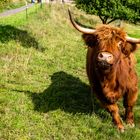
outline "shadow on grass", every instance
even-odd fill
[[[76,113],[80,113],[91,114],[92,112],[92,105],[90,91],[90,87],[84,83],[78,78],[66,73],[62,71],[54,73],[51,77],[51,80],[52,82],[50,86],[41,93],[33,93],[29,91],[23,91],[15,90],[18,92],[23,92],[32,99],[32,101],[34,105],[34,110],[40,112],[46,113],[46,112],[58,109],[64,110],[63,111],[75,114]],[[95,100],[94,105],[94,113],[98,114],[98,116],[103,117],[101,116],[104,115],[99,113],[101,108],[100,107],[99,102],[98,104]]]
[[[74,77],[73,76],[62,71],[54,73],[51,77],[51,85],[45,90],[41,93],[28,93],[28,96],[30,96],[34,104],[34,109],[41,112],[47,112],[51,110],[55,110],[59,108],[64,111],[72,113],[90,113],[91,111],[91,106],[90,91],[90,87],[88,86],[84,83],[78,78]]]
[[[39,45],[35,38],[30,35],[26,30],[22,30],[14,27],[15,26],[5,25],[0,25],[0,42],[5,43],[9,42],[10,40],[14,40],[21,43],[22,46],[27,48],[32,47],[38,50],[39,51],[43,51],[44,49],[40,46]]]

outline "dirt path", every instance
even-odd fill
[[[35,4],[28,4],[27,6],[23,6],[19,8],[6,11],[2,13],[0,13],[0,18],[3,17],[15,14],[24,10],[28,7],[29,8],[33,6]]]

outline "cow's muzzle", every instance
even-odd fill
[[[109,67],[113,65],[114,58],[112,54],[108,52],[101,52],[99,53],[98,53],[97,57],[97,61],[98,67],[103,68],[101,69],[106,69],[111,68]]]

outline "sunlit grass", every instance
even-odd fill
[[[66,140],[121,140],[138,140],[140,136],[140,125],[139,121],[140,117],[140,99],[135,108],[135,113],[136,127],[133,129],[127,128],[124,134],[120,134],[112,124],[110,115],[105,111],[97,106],[94,115],[91,115],[91,109],[90,90],[85,70],[85,66],[86,48],[81,38],[81,34],[75,30],[73,28],[69,21],[67,10],[68,6],[64,5],[48,5],[44,4],[42,10],[39,5],[36,5],[28,11],[28,19],[26,19],[25,11],[12,16],[0,19],[0,100],[0,138],[5,140],[10,139],[26,140],[26,139],[49,140],[53,139]],[[75,17],[86,24],[87,21],[88,25],[95,26],[96,23],[99,24],[99,19],[88,15],[88,20],[85,14],[72,7]],[[140,71],[139,50],[136,53],[138,63],[136,68],[139,76]],[[137,27],[133,26],[133,34],[130,30],[130,34],[140,37]],[[97,20],[92,21],[92,18]]]

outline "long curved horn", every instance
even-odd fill
[[[70,10],[71,9],[68,9],[68,13],[69,13],[70,20],[73,26],[79,31],[86,34],[93,34],[96,30],[82,27],[76,23],[72,17]]]
[[[140,44],[140,39],[138,39],[127,36],[126,39],[128,42],[133,43]]]

